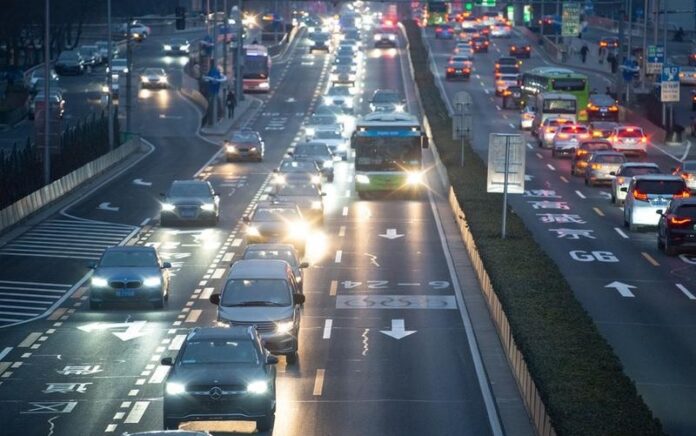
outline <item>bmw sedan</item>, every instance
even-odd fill
[[[216,225],[219,219],[219,206],[220,200],[209,182],[198,180],[180,180],[173,182],[168,192],[160,194],[163,198],[161,205],[160,222],[161,226],[167,226],[176,221],[184,223],[193,223],[202,222],[211,225]]]
[[[90,309],[100,309],[104,303],[126,302],[136,300],[150,302],[155,308],[162,308],[169,295],[169,289],[170,277],[169,273],[170,263],[161,261],[155,248],[139,246],[121,246],[108,248],[103,254],[98,262],[90,266],[93,270],[90,282]]]
[[[228,162],[242,160],[253,160],[259,162],[263,160],[265,149],[265,145],[259,132],[251,130],[239,130],[233,132],[230,139],[223,140],[224,153]]]
[[[162,89],[168,87],[168,80],[166,72],[161,68],[146,68],[141,77],[141,86],[143,89],[150,88],[155,88]]]

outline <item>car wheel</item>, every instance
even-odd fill
[[[331,183],[334,181],[334,175],[332,174],[328,176],[327,175],[327,180],[330,184]]]
[[[665,240],[663,244],[664,246],[664,253],[668,256],[672,257],[676,255],[677,253],[677,249],[670,241],[666,234],[665,236]]]
[[[665,246],[658,232],[657,237],[657,246],[658,250],[663,251],[664,251]]]
[[[618,203],[616,195],[615,196],[614,191],[612,191],[611,196],[611,202],[612,204],[616,204]]]
[[[286,355],[286,360],[287,364],[296,364],[298,359],[298,355],[297,351],[295,351]]]
[[[179,422],[180,421],[176,420],[165,419],[164,422],[164,426],[165,430],[178,430],[179,428]]]
[[[624,210],[624,214],[623,223],[624,227],[628,228],[629,226],[629,222],[627,218],[627,212],[628,211]]]
[[[272,429],[274,425],[275,416],[276,415],[272,414],[256,421],[257,429],[258,432],[266,432],[272,430]]]
[[[165,304],[165,297],[166,296],[162,295],[159,300],[153,303],[152,303],[154,308],[157,309],[163,309]]]

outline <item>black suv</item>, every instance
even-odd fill
[[[269,431],[273,428],[276,406],[276,370],[274,366],[279,360],[265,350],[254,327],[232,327],[228,328],[195,328],[187,337],[175,359],[168,357],[162,359],[161,364],[172,367],[166,380],[163,402],[164,429],[177,429],[182,422],[195,421],[218,421],[231,420],[256,421],[257,431]]]
[[[696,250],[696,198],[673,199],[668,208],[662,213],[658,211],[661,215],[658,225],[657,234],[657,246],[669,256],[674,256],[680,252],[694,253]]]

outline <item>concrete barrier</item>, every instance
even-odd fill
[[[112,151],[88,163],[59,179],[19,200],[0,211],[0,233],[23,220],[33,213],[66,195],[83,183],[100,174],[113,165],[119,162],[141,147],[141,142],[139,138],[135,138]]]

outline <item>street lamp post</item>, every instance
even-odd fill
[[[45,67],[44,76],[44,147],[43,159],[44,179],[46,186],[51,182],[51,173],[50,134],[50,100],[49,96],[50,88],[50,72],[51,68],[50,61],[50,0],[45,0],[45,18],[44,51],[44,63]]]
[[[456,102],[456,109],[459,116],[460,121],[457,130],[458,135],[460,139],[460,166],[463,167],[464,165],[464,149],[465,141],[464,118],[464,105],[460,102]]]
[[[108,57],[107,72],[108,70],[107,79],[107,100],[108,128],[108,138],[109,150],[113,150],[114,146],[113,100],[113,82],[112,59],[112,17],[111,0],[107,0],[107,45]]]

